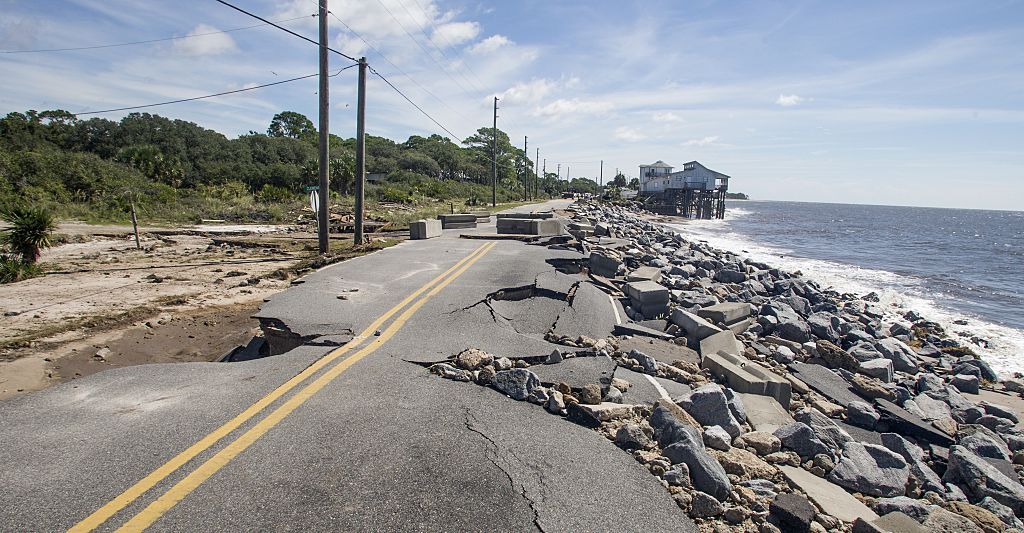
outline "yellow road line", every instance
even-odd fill
[[[353,365],[374,351],[397,333],[411,316],[432,297],[458,277],[498,243],[491,242],[484,251],[462,266],[451,276],[433,288],[421,299],[417,301],[396,318],[375,340],[326,372],[294,395],[270,414],[221,450],[176,484],[125,524],[117,531],[122,532],[142,531],[163,515],[194,490],[315,394]]]
[[[83,533],[94,530],[179,468],[226,436],[315,373],[360,344],[375,333],[382,324],[419,296],[470,260],[485,253],[485,243],[444,272],[415,291],[373,322],[357,336],[344,345],[334,350],[253,404],[238,415],[198,441],[133,485],[109,502],[71,528],[68,532]]]

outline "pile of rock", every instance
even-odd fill
[[[898,316],[877,305],[877,298],[825,291],[809,279],[690,241],[628,210],[596,204],[575,205],[577,224],[595,227],[594,237],[583,234],[572,245],[589,258],[591,281],[619,299],[632,323],[622,325],[621,332],[647,336],[642,344],[623,336],[587,342],[591,349],[573,354],[555,353],[544,361],[509,361],[470,349],[430,369],[443,377],[491,386],[510,397],[544,406],[548,411],[597,429],[656,475],[686,511],[704,525],[738,530],[783,531],[1001,531],[1023,527],[1024,491],[1019,475],[1024,465],[1024,438],[1015,411],[993,400],[1003,393],[1018,396],[1024,388],[1018,380],[1001,381],[991,368],[938,326],[911,312]],[[544,376],[565,363],[606,368],[589,383],[558,382]],[[658,385],[655,397],[643,392],[639,373]]]

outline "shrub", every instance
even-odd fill
[[[38,276],[40,272],[38,265],[27,263],[17,258],[8,256],[0,256],[0,283],[11,283],[27,279]]]
[[[15,205],[4,210],[0,215],[10,226],[0,234],[0,244],[4,245],[8,251],[22,262],[31,265],[38,260],[41,249],[52,246],[52,233],[56,228],[56,222],[52,214],[41,208],[22,205]]]

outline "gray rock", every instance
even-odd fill
[[[844,350],[832,342],[825,340],[819,340],[815,345],[818,356],[822,358],[830,368],[839,369],[839,368],[850,371],[856,371],[859,367],[859,361]]]
[[[888,497],[904,495],[910,470],[905,460],[899,455],[882,446],[849,442],[843,448],[842,458],[828,476],[829,480],[849,490],[875,496]]]
[[[742,428],[729,409],[728,401],[720,385],[712,383],[698,388],[676,402],[703,426],[720,426],[728,432],[731,437],[739,436],[742,432]]]
[[[794,419],[809,426],[812,430],[815,436],[834,451],[830,455],[835,455],[846,443],[854,440],[850,434],[840,427],[832,420],[816,409],[812,408],[805,408],[795,412]]]
[[[849,423],[855,426],[867,429],[873,429],[881,417],[876,410],[869,404],[865,402],[851,402],[847,407],[847,419]]]
[[[747,280],[746,274],[732,269],[723,269],[716,272],[715,276],[715,280],[722,283],[741,283]]]
[[[941,508],[936,508],[931,512],[926,520],[922,524],[929,533],[983,533],[983,530],[970,520]]]
[[[552,414],[562,414],[565,410],[564,395],[560,392],[555,390],[551,390],[547,401],[545,404],[545,409]]]
[[[966,374],[957,374],[951,380],[951,384],[959,390],[959,391],[972,394],[978,394],[980,387],[980,380],[977,376]]]
[[[1024,489],[1018,481],[1011,479],[966,447],[955,445],[950,448],[948,467],[943,477],[944,481],[956,483],[963,487],[965,491],[976,499],[990,497],[1014,510],[1015,515],[1024,515]]]
[[[688,488],[692,488],[692,484],[689,473],[689,469],[685,463],[681,463],[673,466],[661,477],[670,485]]]
[[[1024,528],[1024,524],[1018,518],[1014,516],[1012,509],[1002,504],[990,497],[986,497],[974,504],[991,512],[995,515],[1005,524],[1009,527],[1020,529]]]
[[[891,360],[883,358],[879,358],[861,362],[859,371],[864,374],[878,379],[886,383],[892,383],[894,376],[893,364]]]
[[[911,474],[923,490],[930,490],[940,493],[946,492],[939,475],[926,464],[924,451],[919,447],[911,443],[901,436],[894,433],[882,433],[880,437],[882,445],[903,457],[910,467]]]
[[[730,388],[727,387],[722,389],[726,397],[729,409],[735,419],[741,424],[746,423],[747,421],[747,413],[741,397]]]
[[[679,420],[669,409],[663,406],[658,406],[654,410],[649,419],[650,425],[654,428],[655,438],[662,447],[666,447],[678,441],[691,438],[689,433],[697,432],[696,428]],[[697,439],[701,440],[698,434]]]
[[[904,372],[913,373],[918,370],[919,363],[912,349],[901,341],[892,337],[879,340],[874,346],[877,351],[884,357],[892,361],[894,370]]]
[[[957,433],[959,444],[969,449],[979,456],[984,457],[1006,460],[1012,459],[1012,454],[1006,442],[996,433],[990,429],[981,425],[973,424],[961,425]]]
[[[534,373],[527,369],[523,368],[514,368],[514,369],[499,371],[492,380],[492,386],[514,399],[522,401],[527,399],[532,391],[541,386],[540,380]]]
[[[1011,420],[1015,423],[1020,422],[1017,414],[1009,408],[1005,406],[985,401],[982,401],[980,405],[984,409],[987,414]]]
[[[813,335],[820,339],[829,341],[833,343],[839,341],[839,335],[837,330],[839,322],[839,318],[829,313],[821,312],[817,312],[808,317],[807,322]]]
[[[615,439],[615,444],[625,449],[632,450],[649,449],[653,444],[651,438],[646,435],[641,426],[635,423],[626,423],[617,431]]]
[[[638,361],[646,373],[656,375],[657,373],[657,362],[654,358],[634,349],[629,352],[629,357]]]
[[[923,522],[935,506],[927,504],[921,501],[904,496],[898,496],[891,498],[881,498],[874,501],[873,510],[880,515],[884,515],[893,512],[901,512],[913,518],[919,522]]]
[[[549,390],[541,386],[530,390],[527,400],[528,402],[539,405],[545,405],[550,398]],[[621,393],[620,398],[621,400]]]
[[[731,490],[731,484],[725,470],[718,461],[707,452],[695,428],[687,426],[683,432],[682,438],[663,449],[662,454],[674,464],[687,464],[693,485],[698,490],[706,492],[723,502],[728,497]]]
[[[810,328],[807,323],[799,319],[794,319],[790,320],[781,320],[776,327],[776,334],[781,338],[802,344],[810,340]]]
[[[807,498],[800,494],[788,493],[777,494],[769,506],[769,515],[775,518],[784,531],[801,532],[811,532],[811,525],[817,513],[816,509]]]
[[[739,485],[748,488],[761,497],[772,499],[777,495],[777,488],[774,482],[766,479],[753,479],[739,482]]]
[[[924,393],[930,391],[941,391],[945,389],[946,385],[942,378],[934,374],[926,372],[919,374],[916,383],[917,392]]]
[[[718,499],[701,491],[697,491],[692,494],[690,516],[694,518],[709,518],[721,515],[725,509]]]
[[[988,363],[983,360],[971,358],[972,359],[964,359],[963,362],[976,367],[980,370],[981,377],[987,381],[998,382],[999,380],[998,374],[994,371]]]
[[[806,424],[798,422],[781,427],[774,432],[774,436],[778,438],[784,447],[793,450],[802,458],[809,458],[821,453],[833,456],[835,455],[834,450],[818,439],[813,430]]]
[[[451,364],[445,363],[439,363],[432,365],[429,369],[429,371],[443,378],[458,381],[468,382],[472,380],[472,375],[469,371],[457,368]]]
[[[717,450],[728,451],[731,447],[731,437],[722,427],[716,425],[705,429],[703,436],[703,441],[706,446]]]
[[[1012,429],[1014,425],[1013,421],[1011,420],[991,415],[985,415],[976,419],[974,423],[988,428],[998,433],[1004,433]]]

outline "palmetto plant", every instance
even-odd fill
[[[6,248],[7,252],[28,265],[34,265],[39,258],[41,249],[52,246],[52,234],[56,227],[56,221],[52,214],[41,208],[21,205],[17,205],[0,211],[0,217],[10,225],[0,233],[0,243]]]

